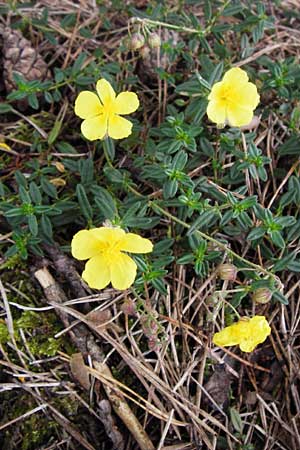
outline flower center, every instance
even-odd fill
[[[109,116],[115,113],[115,105],[113,100],[108,100],[103,107],[105,113]]]
[[[231,88],[230,87],[225,85],[222,89],[220,93],[220,100],[226,102],[230,101],[231,92]]]
[[[103,253],[108,259],[113,260],[117,257],[120,252],[120,245],[119,241],[112,241],[114,242],[109,242],[105,243],[105,248],[103,249],[102,250]]]

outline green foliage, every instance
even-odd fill
[[[32,15],[22,2],[11,1],[0,7],[0,14],[25,36],[33,36],[50,69],[48,79],[28,81],[20,72],[13,73],[16,89],[7,95],[1,90],[0,116],[3,123],[1,136],[14,150],[1,149],[0,166],[3,176],[0,183],[1,249],[4,280],[22,291],[23,273],[45,256],[47,245],[57,245],[69,255],[71,239],[78,230],[108,225],[117,226],[151,239],[154,244],[153,253],[132,256],[139,270],[131,292],[137,299],[137,310],[144,320],[142,331],[147,338],[157,325],[158,342],[164,339],[165,323],[159,320],[186,302],[189,295],[197,296],[198,287],[214,286],[210,300],[204,294],[192,317],[176,317],[182,330],[211,330],[219,312],[225,324],[233,323],[238,315],[265,314],[274,321],[274,306],[288,305],[293,292],[289,285],[300,276],[300,174],[299,170],[300,138],[300,68],[298,55],[288,56],[286,49],[268,48],[275,29],[275,13],[279,2],[213,0],[169,2],[145,2],[142,10],[133,2],[96,0],[94,14],[87,20],[86,11],[56,12],[54,22],[47,7]],[[74,115],[74,101],[80,91],[94,90],[97,80],[105,77],[118,93],[128,89],[138,94],[141,108],[131,116],[134,132],[124,140],[106,139],[90,142],[81,135],[80,120]],[[260,92],[260,102],[255,114],[261,118],[257,127],[242,130],[228,126],[219,129],[208,120],[206,112],[211,87],[234,65],[241,66]],[[16,342],[21,354],[29,351],[36,359],[56,357],[67,345],[63,338],[53,338],[62,328],[53,312],[22,311],[22,306],[39,307],[40,292],[16,298],[8,288]],[[44,448],[57,431],[55,423],[47,420],[47,427],[37,426],[44,415],[35,415],[20,422],[20,431],[23,435],[22,450]],[[262,446],[262,441],[243,444],[252,434],[241,401],[238,406],[231,404],[228,411],[228,429],[238,440],[241,449],[250,450]],[[144,34],[147,46],[149,33],[160,32],[161,46],[145,57],[129,48],[126,21],[131,34],[138,31]],[[237,267],[237,280],[225,282],[218,277],[218,265],[229,262]],[[6,323],[2,317],[0,321],[0,342],[10,356],[13,351]],[[273,297],[267,305],[253,305],[254,291],[261,288],[268,288]],[[31,409],[23,406],[22,398],[13,411],[5,404],[9,421]],[[299,12],[282,9],[280,15],[285,28],[291,17],[296,25],[300,18]],[[229,441],[220,436],[216,447],[227,449]],[[66,63],[59,51],[60,47],[71,50]],[[72,405],[60,403],[61,408],[73,415]],[[171,343],[181,347],[181,330]],[[20,272],[22,276],[20,285],[10,279]],[[122,13],[122,27],[115,18]],[[9,446],[11,438],[8,433],[4,445]],[[254,366],[244,370],[252,376]],[[136,390],[135,379],[127,381]],[[113,373],[121,374],[118,365]],[[137,324],[129,318],[130,327]],[[30,370],[39,370],[33,364]],[[113,365],[118,357],[114,354]]]

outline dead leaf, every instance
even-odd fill
[[[110,321],[112,317],[111,313],[109,309],[104,309],[106,310],[98,310],[92,311],[86,315],[87,319],[93,323],[97,328],[102,328],[100,329],[106,330],[108,324],[106,323]]]
[[[86,368],[83,357],[81,353],[76,353],[72,355],[70,362],[70,366],[72,374],[77,381],[82,385],[82,387],[89,391],[90,387],[89,373]]]
[[[86,318],[91,322],[92,322],[95,327],[100,329],[102,330],[113,329],[117,332],[118,332],[122,331],[120,327],[111,321],[112,317],[111,311],[108,309],[104,310],[96,310],[91,312],[87,314]]]

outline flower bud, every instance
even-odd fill
[[[153,48],[159,48],[161,44],[161,40],[159,35],[155,32],[151,32],[153,33],[150,33],[147,40],[150,47]]]
[[[237,274],[238,271],[235,265],[228,263],[224,263],[226,264],[220,264],[218,268],[218,275],[221,280],[235,281]]]
[[[145,44],[145,40],[143,35],[140,33],[134,33],[131,37],[130,42],[130,46],[131,50],[137,50],[141,48]]]
[[[146,45],[142,47],[139,51],[142,58],[145,59],[148,57],[151,51],[150,48]]]
[[[254,302],[262,304],[266,304],[267,303],[271,300],[272,296],[272,292],[267,288],[259,288],[253,292],[252,298]]]

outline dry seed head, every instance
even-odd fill
[[[141,48],[145,44],[145,40],[144,36],[140,33],[134,33],[131,37],[130,42],[130,46],[131,50],[137,50]]]
[[[255,303],[265,304],[269,302],[271,300],[272,296],[272,292],[267,288],[259,288],[253,292],[252,299]]]
[[[149,34],[147,41],[150,47],[153,48],[159,48],[161,44],[161,40],[160,37],[156,32],[153,32]]]
[[[237,267],[232,264],[228,263],[224,263],[226,264],[220,264],[218,268],[218,275],[220,279],[225,280],[231,281],[235,281],[237,275],[238,269],[237,271]]]

